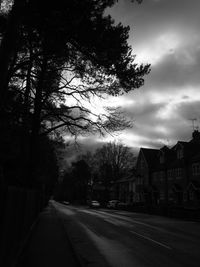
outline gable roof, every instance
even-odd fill
[[[188,184],[187,190],[191,190],[189,189],[192,188],[195,190],[200,190],[200,185],[199,181],[193,180]]]
[[[200,132],[196,132],[194,137],[193,135],[193,139],[188,142],[184,141],[178,141],[177,144],[170,148],[166,147],[168,146],[163,146],[162,148],[158,149],[144,148],[140,148],[140,151],[138,159],[142,156],[144,159],[149,169],[154,170],[156,171],[161,170],[167,166],[168,167],[182,167],[187,162],[199,162],[200,160]],[[178,148],[182,147],[184,152],[184,156],[182,159],[178,158],[177,157],[176,152]],[[160,162],[159,158],[163,153],[165,158],[164,162]],[[138,164],[139,159],[136,163]],[[195,136],[198,135],[197,137]]]
[[[187,150],[188,150],[190,155],[193,156],[199,154],[200,150],[200,143],[189,142],[188,145]]]
[[[171,150],[169,147],[165,146],[161,148],[160,151],[159,155],[163,154],[165,158],[165,164],[170,162],[176,158],[176,154],[173,148]],[[164,164],[159,164],[162,165]]]
[[[181,185],[180,185],[176,183],[175,182],[172,186],[172,190],[175,192],[182,192],[183,189],[182,189]]]
[[[176,145],[171,149],[176,150],[178,150],[176,149],[180,146],[184,148],[184,149],[188,146],[188,142],[182,141],[178,141]]]
[[[141,152],[142,152],[145,159],[148,165],[149,168],[150,166],[150,168],[154,166],[156,164],[158,157],[159,150],[155,149],[143,148],[141,148]]]
[[[184,150],[184,157],[186,157],[191,158],[191,157],[196,155],[199,154],[200,150],[200,142],[193,142],[192,140],[189,142],[178,141],[176,145],[171,149],[175,151],[176,151],[179,146],[182,146]]]
[[[165,153],[169,151],[170,150],[169,147],[168,148],[165,144],[161,149],[160,147],[160,151],[161,153]]]

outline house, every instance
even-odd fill
[[[191,206],[191,205],[195,207],[200,205],[200,153],[195,156],[191,158],[189,166],[189,180],[188,182],[186,192],[187,190],[187,200],[189,205]]]
[[[115,181],[113,181],[111,182],[110,193],[110,200],[115,199],[125,203],[129,205],[131,205],[136,202],[136,171],[135,167],[134,167],[130,169],[127,174],[120,178]]]
[[[152,184],[151,182],[153,192],[152,193],[152,204],[168,203],[168,188],[167,184],[168,182],[167,177],[168,171],[167,167],[170,162],[172,161],[174,153],[167,146],[163,146],[158,152],[156,158],[156,164],[154,164],[154,168],[152,170]]]
[[[157,161],[157,157],[159,150],[155,149],[141,148],[138,157],[136,165],[136,171],[137,175],[136,182],[136,202],[142,202],[140,203],[146,202],[151,203],[152,201],[152,190],[153,192],[152,183],[152,172],[156,165]]]
[[[120,201],[128,204],[131,205],[135,202],[136,192],[136,186],[135,182],[136,178],[135,176],[130,177],[122,178],[117,181],[116,180],[116,184],[118,184],[118,195],[117,199]]]
[[[136,191],[139,197],[139,201],[153,205],[163,204],[164,205],[186,206],[191,205],[200,207],[200,132],[196,129],[193,133],[192,138],[189,142],[178,141],[176,145],[171,148],[165,146],[160,149],[155,149],[141,148],[138,158],[137,165],[137,182]]]

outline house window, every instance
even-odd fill
[[[177,168],[175,171],[175,175],[177,179],[178,179],[182,178],[183,172],[182,168]]]
[[[160,181],[163,181],[164,179],[164,171],[160,171]]]
[[[182,159],[184,155],[183,154],[183,149],[181,148],[177,150],[177,157],[178,159]]]
[[[137,179],[137,183],[138,185],[142,185],[143,183],[143,178],[142,177],[138,177]]]
[[[140,168],[143,169],[145,168],[145,164],[143,159],[141,159],[140,164]]]
[[[165,199],[165,195],[164,192],[161,191],[160,194],[160,199],[163,200]]]
[[[170,191],[169,189],[168,196],[169,201],[173,201],[174,199],[174,194],[171,189]]]
[[[184,192],[183,195],[183,201],[186,202],[187,202],[187,192]]]
[[[159,179],[159,172],[154,172],[153,175],[153,179],[154,181],[158,181]]]
[[[154,172],[153,175],[153,180],[154,182],[159,181],[163,181],[164,179],[164,172],[162,171],[158,171],[160,172]]]
[[[192,174],[195,176],[200,175],[200,163],[196,163],[192,164]]]
[[[182,168],[178,168],[178,177],[182,177],[183,175],[183,169]]]
[[[194,200],[195,196],[194,197],[194,192],[195,191],[191,190],[189,192],[189,200],[192,201]]]
[[[165,158],[163,152],[160,156],[160,162],[161,164],[165,162]]]
[[[173,170],[171,168],[170,171],[169,169],[167,173],[168,175],[168,179],[171,180],[173,179]]]

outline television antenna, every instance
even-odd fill
[[[195,130],[198,130],[199,127],[195,125],[195,123],[197,120],[197,118],[192,118],[190,119],[189,119],[192,123],[193,132]]]
[[[170,141],[167,137],[166,142],[168,148],[170,145]]]

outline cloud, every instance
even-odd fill
[[[196,100],[198,101],[186,101],[182,103],[178,106],[179,115],[184,119],[190,120],[194,118],[198,119],[197,120],[196,124],[200,123],[200,100]]]
[[[170,90],[175,88],[179,88],[185,86],[199,86],[200,82],[200,77],[199,73],[200,67],[200,51],[197,51],[190,54],[189,50],[185,51],[181,51],[168,55],[163,58],[161,62],[160,62],[154,66],[152,66],[152,70],[150,76],[148,80],[148,86],[152,88],[152,87],[156,88],[160,90],[160,88],[164,89],[168,88]]]
[[[126,115],[132,120],[134,125],[132,129],[128,129],[119,135],[113,137],[109,135],[103,140],[96,136],[89,138],[82,139],[81,142],[86,146],[91,147],[95,147],[103,143],[101,142],[117,140],[132,147],[152,147],[159,148],[164,144],[173,145],[179,140],[191,140],[192,126],[191,118],[200,118],[199,106],[200,106],[200,32],[199,34],[200,23],[199,16],[200,4],[200,0],[176,0],[172,1],[164,0],[152,0],[144,1],[141,5],[133,4],[128,0],[118,1],[118,2],[113,8],[108,10],[115,19],[117,23],[121,21],[125,25],[130,25],[130,34],[129,43],[133,46],[133,51],[136,55],[136,62],[147,62],[152,64],[152,70],[150,74],[145,77],[145,85],[141,88],[119,98],[108,98],[107,103],[105,100],[105,105],[111,103],[116,106],[121,105]]]
[[[191,118],[200,118],[200,113],[199,108],[200,104],[200,100],[194,100],[195,96],[193,97],[181,94],[176,96],[176,92],[170,102],[168,98],[163,98],[162,101],[158,102],[151,101],[148,94],[143,94],[139,94],[142,99],[136,99],[128,106],[124,106],[123,110],[129,118],[132,118],[133,122],[133,128],[126,131],[118,137],[121,138],[125,144],[134,147],[140,146],[156,147],[160,147],[164,144],[173,145],[179,140],[187,140],[191,138],[192,129],[192,125]],[[132,93],[133,98],[134,93]],[[138,97],[137,93],[136,96]]]

